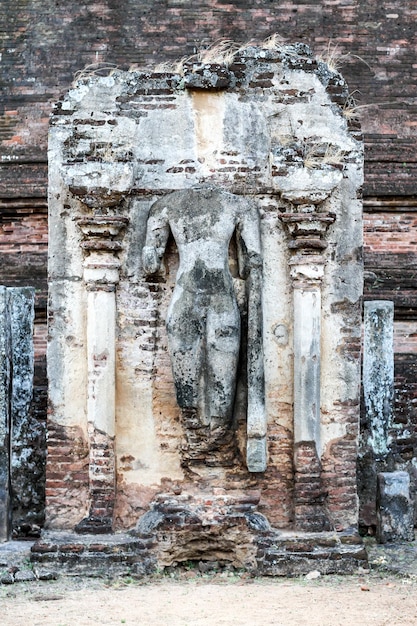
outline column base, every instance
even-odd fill
[[[323,488],[321,476],[321,464],[317,454],[316,447],[314,442],[301,442],[295,445],[294,459],[295,473],[294,502],[295,528],[307,532],[320,532],[332,530],[332,526],[328,518],[326,507],[327,492]]]

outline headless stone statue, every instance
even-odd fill
[[[151,208],[147,228],[146,242],[143,251],[143,267],[147,276],[159,272],[170,230],[177,245],[180,260],[173,297],[168,310],[166,323],[176,394],[187,442],[182,451],[184,464],[231,465],[235,457],[235,440],[232,423],[240,342],[240,315],[228,262],[229,243],[236,230],[238,246],[239,270],[243,279],[256,272],[258,278],[255,282],[260,285],[261,260],[259,218],[256,207],[247,200],[216,188],[203,187],[174,192],[155,202]]]

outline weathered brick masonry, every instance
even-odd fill
[[[416,438],[415,431],[417,389],[415,371],[417,299],[415,274],[417,261],[415,227],[417,204],[416,120],[417,46],[415,1],[362,1],[282,2],[236,0],[232,2],[196,0],[192,3],[172,0],[141,0],[127,5],[109,0],[88,3],[41,0],[3,0],[0,18],[2,76],[0,80],[0,253],[0,283],[7,285],[31,284],[36,287],[36,389],[34,410],[38,420],[45,420],[45,387],[44,346],[46,310],[46,183],[47,177],[46,154],[48,117],[53,103],[69,88],[76,72],[91,63],[105,62],[126,70],[132,63],[143,67],[195,53],[197,49],[223,37],[243,42],[253,38],[259,41],[275,32],[282,33],[288,41],[303,41],[319,52],[337,46],[336,55],[344,62],[343,72],[353,96],[357,99],[365,142],[365,261],[366,267],[365,298],[370,299],[392,299],[395,304],[396,378],[395,449],[389,463],[406,463],[412,472],[411,458],[415,455]],[[373,495],[365,489],[362,494],[363,505],[372,502]],[[362,521],[366,527],[373,523],[372,516],[366,515]],[[282,454],[282,442],[277,440],[277,454]],[[324,470],[338,473],[337,467]]]

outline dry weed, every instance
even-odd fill
[[[370,65],[360,56],[355,54],[349,53],[342,53],[340,49],[338,44],[333,44],[332,40],[329,40],[326,49],[316,56],[317,61],[325,63],[332,72],[338,72],[340,68],[347,63],[353,58],[357,59],[364,63],[369,69],[371,69]]]
[[[193,57],[183,57],[177,60],[164,62],[160,63],[156,65],[153,71],[156,73],[169,73],[176,74],[182,76],[184,75],[185,65],[191,61]]]
[[[330,165],[331,166],[339,166],[343,164],[344,160],[344,151],[337,146],[323,143],[324,144],[316,144],[307,148],[304,155],[304,166],[309,169],[318,169],[324,166]]]
[[[86,65],[85,67],[77,71],[74,75],[74,83],[89,77],[94,76],[108,76],[114,73],[118,68],[116,64],[104,62],[99,62]]]
[[[274,33],[262,42],[260,45],[261,48],[270,49],[278,49],[282,47],[285,43],[285,38],[278,33]]]
[[[233,60],[236,54],[241,47],[235,42],[231,40],[221,40],[212,44],[208,47],[199,51],[197,54],[197,61],[203,64],[218,64],[229,65]]]

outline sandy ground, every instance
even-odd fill
[[[119,624],[149,626],[323,626],[417,626],[417,580],[381,574],[366,574],[344,577],[327,576],[315,580],[297,579],[258,579],[242,578],[235,575],[199,576],[189,572],[187,577],[146,582],[135,581],[127,578],[106,582],[95,579],[77,579],[62,577],[58,581],[26,583],[0,586],[0,625],[5,626],[82,626]]]

